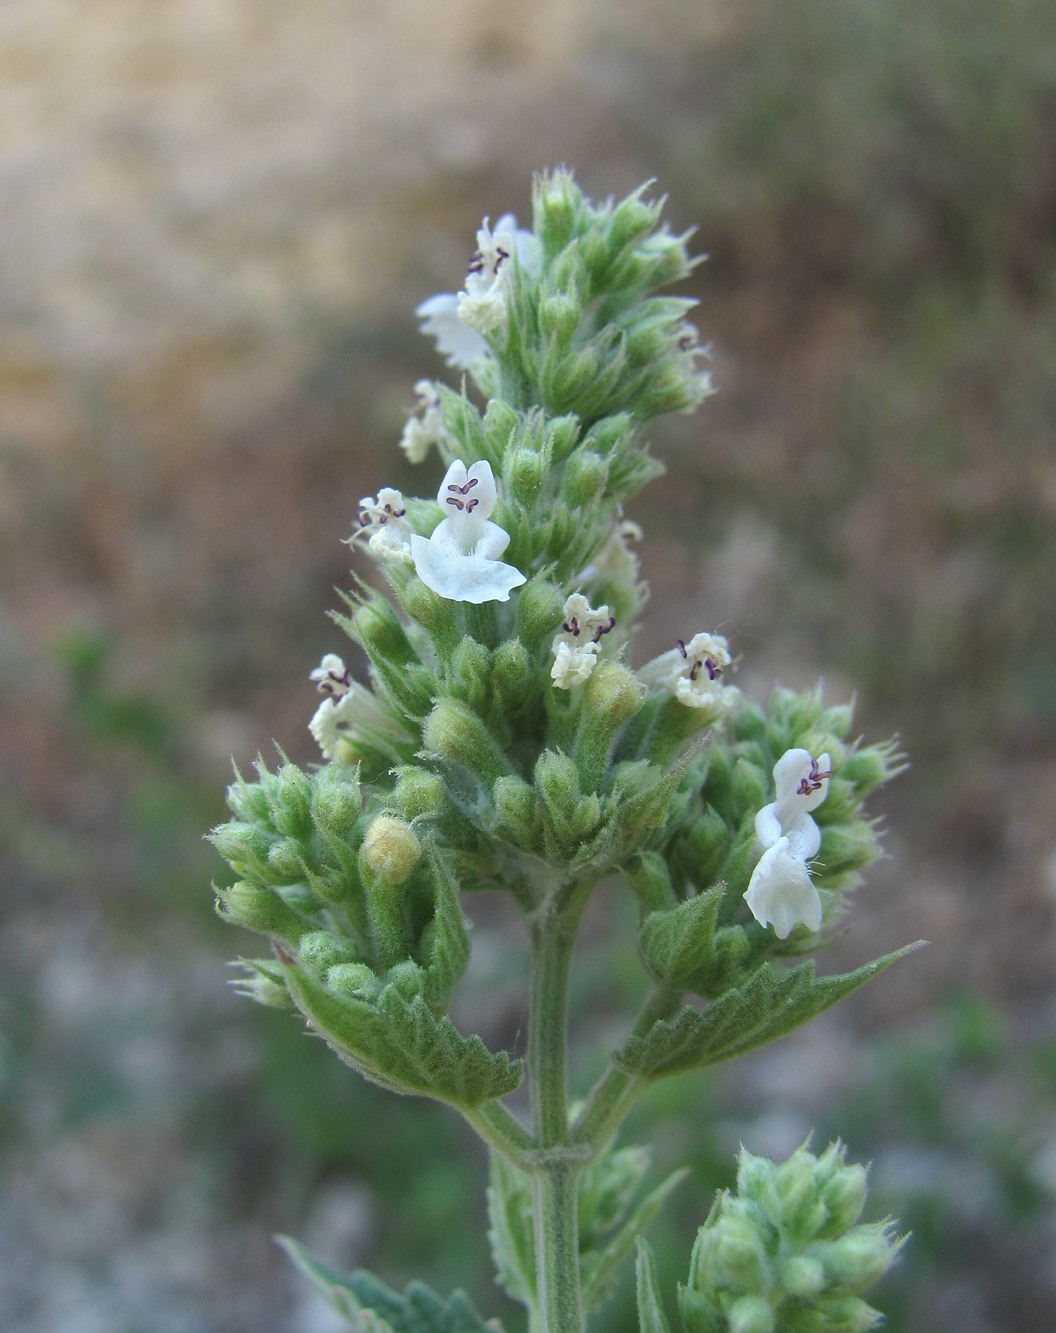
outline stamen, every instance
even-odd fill
[[[563,631],[578,638],[581,632],[580,624],[577,617],[573,616],[567,621],[562,623],[562,627]]]
[[[479,478],[473,478],[469,479],[463,486],[456,483],[449,483],[447,490],[457,492],[462,495],[466,495],[472,488],[478,484]]]
[[[688,661],[688,655],[685,643],[682,639],[677,639],[677,645],[678,649],[683,659]]]
[[[610,616],[608,624],[599,626],[595,632],[592,639],[593,643],[600,643],[602,636],[612,631],[615,626],[616,621],[614,616]]]
[[[812,758],[810,762],[810,771],[801,781],[797,789],[796,794],[805,796],[819,790],[824,780],[831,778],[832,774],[831,770],[824,772],[819,772],[818,761]]]

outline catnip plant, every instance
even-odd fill
[[[367,658],[365,682],[333,650],[309,673],[322,697],[309,725],[323,761],[305,770],[284,759],[229,788],[230,819],[211,836],[239,880],[217,892],[221,916],[270,939],[267,955],[242,961],[241,993],[268,1006],[291,1007],[350,1067],[387,1089],[446,1102],[481,1136],[491,1156],[490,1237],[500,1285],[526,1308],[530,1333],[579,1333],[637,1249],[638,1307],[642,1333],[670,1333],[669,1309],[644,1232],[684,1173],[646,1189],[647,1151],[614,1145],[622,1121],[652,1083],[724,1062],[778,1039],[851,993],[900,955],[891,953],[844,975],[816,976],[811,958],[842,919],[861,871],[879,852],[865,800],[902,766],[896,746],[851,740],[851,708],[779,689],[764,707],[742,694],[727,639],[694,623],[661,655],[635,666],[634,631],[648,592],[635,550],[643,534],[623,508],[661,469],[642,439],[653,417],[695,409],[713,390],[688,298],[662,294],[692,271],[686,236],[672,235],[645,186],[618,203],[592,204],[563,169],[535,179],[530,231],[509,216],[481,225],[462,290],[429,298],[417,311],[457,383],[419,381],[400,445],[436,497],[412,498],[389,486],[362,500],[349,543],[382,577],[358,580],[333,620]],[[676,1301],[684,1333],[855,1333],[880,1320],[861,1294],[890,1267],[901,1243],[891,1222],[863,1223],[866,1175],[835,1143],[816,1157],[806,1144],[780,1165],[742,1151],[735,1191],[721,1192],[699,1230]],[[649,985],[644,1004],[593,1087],[581,1087],[568,1058],[570,964],[584,911],[601,881],[616,881],[638,906],[636,953]],[[463,897],[485,889],[510,895],[530,942],[529,1022],[524,1052],[497,1051],[450,1021],[450,1000],[472,950]],[[364,1271],[338,1277],[290,1241],[292,1255],[359,1333],[484,1333],[485,1325],[462,1292],[445,1299],[416,1282],[401,1295]]]

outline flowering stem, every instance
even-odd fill
[[[578,1242],[578,1174],[588,1154],[574,1150],[570,1144],[566,1084],[569,971],[575,936],[592,884],[587,880],[555,888],[546,896],[532,923],[532,982],[527,1059],[533,1127],[540,1151],[532,1168],[537,1297],[541,1328],[547,1333],[582,1333]]]

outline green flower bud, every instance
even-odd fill
[[[468,635],[462,638],[452,654],[447,674],[451,693],[475,711],[483,710],[490,692],[490,677],[491,657],[487,647]]]
[[[536,654],[544,642],[548,645],[560,628],[563,617],[563,607],[567,594],[543,575],[534,575],[520,590],[516,608],[518,636],[530,654]]]
[[[494,784],[492,798],[506,835],[518,845],[527,849],[534,849],[539,839],[541,827],[539,798],[534,788],[518,776],[505,774]]]
[[[424,970],[409,958],[391,967],[388,973],[387,982],[402,995],[409,1000],[422,993],[426,980]]]
[[[518,412],[508,403],[499,397],[492,397],[488,403],[483,420],[483,432],[488,450],[495,459],[502,460],[520,433],[522,420]],[[469,458],[463,455],[469,463]]]
[[[829,1283],[840,1289],[840,1294],[857,1295],[882,1277],[893,1262],[899,1246],[884,1223],[859,1226],[821,1249],[819,1254]]]
[[[576,451],[567,462],[563,479],[562,490],[563,497],[572,510],[588,508],[596,504],[603,492],[608,476],[607,462],[598,454],[592,450],[584,448]]]
[[[819,868],[818,881],[826,886],[832,886],[833,879],[845,877],[847,873],[866,866],[876,859],[878,848],[876,835],[870,824],[862,822],[830,825],[822,829],[822,846],[819,852]]]
[[[338,769],[332,766],[321,770],[317,777],[311,803],[311,811],[313,822],[322,833],[344,841],[352,839],[358,822],[363,812],[363,801],[359,782],[354,770]]]
[[[400,591],[400,600],[404,609],[413,620],[427,631],[440,652],[445,655],[450,652],[458,641],[459,637],[455,620],[451,613],[451,602],[441,597],[418,579],[412,579]]]
[[[302,882],[305,876],[305,869],[301,843],[288,838],[273,843],[269,851],[266,864],[261,873],[268,882],[278,885],[290,885]]]
[[[861,747],[850,752],[841,767],[840,777],[852,783],[859,800],[896,775],[903,766],[900,755],[892,744]]]
[[[534,777],[535,785],[551,814],[562,821],[567,819],[578,803],[581,796],[578,771],[573,761],[561,751],[546,750],[536,763]]]
[[[214,829],[209,839],[221,856],[239,874],[261,869],[266,862],[271,846],[271,840],[265,832],[256,825],[233,820]]]
[[[860,1164],[843,1164],[841,1152],[840,1166],[823,1190],[823,1199],[829,1215],[829,1222],[826,1230],[837,1234],[848,1230],[857,1223],[864,1209],[867,1192],[867,1169]]]
[[[813,1297],[823,1290],[826,1284],[825,1268],[818,1259],[804,1255],[796,1255],[785,1260],[780,1269],[779,1278],[781,1288],[791,1296],[803,1298]]]
[[[581,425],[579,418],[574,415],[553,418],[547,425],[547,440],[549,444],[553,462],[561,464],[571,453],[579,440]]]
[[[352,618],[355,635],[372,660],[396,666],[408,666],[417,660],[417,656],[407,636],[406,631],[391,603],[377,595],[357,608]]]
[[[768,1301],[759,1296],[745,1296],[733,1302],[727,1312],[729,1333],[774,1333],[776,1326],[774,1313]]]
[[[301,936],[297,944],[297,953],[298,961],[322,975],[331,967],[337,964],[351,962],[354,957],[354,950],[350,941],[339,937],[328,931],[313,931]]]
[[[296,940],[304,930],[305,922],[299,915],[290,909],[278,893],[262,885],[241,881],[232,886],[217,891],[217,911],[224,920],[261,933],[273,934],[285,940]]]
[[[239,994],[267,1007],[287,1009],[293,1006],[285,983],[275,975],[269,964],[271,960],[247,960],[240,963],[246,974],[232,982],[233,989]]]
[[[345,962],[335,964],[327,970],[325,979],[327,987],[336,994],[352,999],[370,1001],[374,1000],[380,992],[382,984],[370,967],[362,963]]]
[[[615,731],[630,719],[639,708],[645,693],[635,674],[620,663],[610,661],[601,663],[590,676],[585,686],[584,697],[587,708],[599,717],[611,731]]]
[[[398,776],[392,795],[392,802],[404,819],[409,820],[439,816],[447,804],[446,784],[439,775],[427,769],[408,765],[397,770]]]
[[[554,254],[567,245],[577,230],[584,207],[584,200],[570,173],[559,169],[552,174],[536,176],[533,190],[533,228],[548,255]]]
[[[395,885],[400,885],[409,877],[417,865],[422,853],[421,845],[412,828],[401,820],[390,815],[380,814],[372,821],[367,830],[360,853],[364,864],[369,871]]]
[[[526,447],[521,447],[514,450],[506,465],[506,473],[510,492],[515,499],[527,507],[533,506],[541,493],[545,474],[544,460],[540,454],[534,450]]]
[[[441,758],[463,766],[491,785],[508,767],[481,718],[464,705],[451,699],[441,699],[435,706],[425,721],[423,728],[423,741],[427,751]]]
[[[641,904],[643,913],[673,908],[678,900],[666,858],[657,852],[647,851],[638,854],[623,871],[627,881]]]
[[[308,775],[294,764],[288,762],[281,765],[274,777],[273,818],[277,832],[294,839],[304,839],[310,836],[312,827],[310,810],[312,791],[312,782]]]
[[[570,345],[579,327],[583,312],[581,304],[571,292],[562,292],[543,298],[539,305],[539,317],[541,329],[544,337],[556,337],[560,343],[566,346]]]
[[[491,682],[494,690],[505,708],[523,704],[533,678],[532,662],[524,645],[518,640],[507,640],[496,649],[491,660]]]
[[[765,1250],[757,1228],[748,1217],[738,1217],[730,1212],[712,1250],[710,1266],[720,1285],[747,1292],[763,1290],[769,1282],[769,1266]]]

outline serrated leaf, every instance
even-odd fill
[[[581,1274],[584,1310],[588,1312],[598,1308],[609,1298],[616,1281],[617,1271],[663,1206],[669,1196],[689,1173],[686,1167],[673,1173],[641,1201],[602,1251],[583,1256],[581,1263]]]
[[[637,1282],[637,1303],[640,1333],[670,1333],[670,1328],[660,1300],[655,1258],[649,1245],[640,1238],[637,1244],[636,1278]]]
[[[643,961],[655,980],[680,991],[707,992],[710,974],[714,969],[714,941],[718,915],[724,893],[724,886],[718,886],[684,901],[675,908],[651,912],[644,920],[639,935],[639,945]]]
[[[710,1066],[743,1054],[780,1038],[847,996],[919,945],[914,944],[879,958],[849,973],[816,979],[812,961],[781,972],[767,962],[757,969],[743,986],[725,991],[701,1011],[685,1006],[673,1020],[658,1021],[643,1037],[632,1037],[615,1057],[617,1064],[634,1076],[652,1080],[689,1069]]]
[[[464,1037],[446,1017],[435,1017],[422,995],[404,996],[392,985],[386,987],[375,1002],[335,995],[293,963],[284,966],[286,982],[295,1004],[312,1026],[343,1061],[374,1082],[397,1092],[427,1095],[461,1108],[472,1108],[511,1091],[521,1082],[522,1062],[512,1061],[505,1052],[492,1053],[478,1036]]]
[[[401,1296],[365,1270],[358,1270],[345,1279],[316,1260],[298,1243],[287,1237],[278,1237],[279,1242],[301,1270],[326,1296],[334,1307],[350,1324],[355,1333],[502,1333],[498,1320],[483,1321],[463,1291],[456,1290],[446,1302],[422,1282],[411,1282]]]
[[[496,1153],[492,1152],[490,1182],[487,1194],[489,1222],[489,1238],[496,1269],[496,1280],[513,1299],[529,1307],[535,1303],[535,1267],[531,1189],[528,1177]]]

